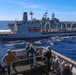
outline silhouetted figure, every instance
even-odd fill
[[[28,43],[27,51],[27,55],[30,59],[29,60],[30,67],[32,68],[34,61],[34,57],[36,54],[35,48],[32,44]]]
[[[73,75],[70,69],[70,66],[68,64],[64,64],[63,69],[62,75]]]
[[[46,58],[46,64],[49,72],[50,70],[50,62],[51,54],[51,50],[50,46],[48,46],[44,49],[43,54]]]

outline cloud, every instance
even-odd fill
[[[14,1],[10,1],[8,2],[14,3],[20,5],[24,8],[40,8],[42,6],[38,4],[33,4],[26,2],[20,2]]]
[[[34,4],[28,4],[20,2],[16,3],[19,4],[23,6],[25,8],[38,8],[42,5]]]
[[[39,8],[41,6],[39,5],[25,5],[24,8]]]
[[[18,2],[14,1],[14,3],[21,5],[27,5],[23,2]]]

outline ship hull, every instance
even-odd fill
[[[51,37],[60,36],[75,36],[76,35],[76,31],[70,31],[66,32],[56,32],[42,33],[38,32],[32,33],[22,33],[8,34],[0,34],[0,39],[12,40],[19,39],[28,39],[41,38]]]

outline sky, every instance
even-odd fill
[[[55,13],[55,17],[59,19],[61,21],[76,21],[76,0],[0,0],[0,20],[22,20],[23,12],[27,12],[28,13],[28,17],[29,21],[31,18],[29,14],[31,10],[34,14],[33,13],[33,18],[41,19],[44,14],[46,11],[46,9],[48,13],[47,16],[48,17],[51,19],[52,13]]]

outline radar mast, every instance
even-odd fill
[[[31,22],[33,18],[33,14],[34,14],[31,10],[29,14],[30,16],[31,14]]]
[[[44,15],[45,18],[47,18],[47,13],[48,15],[47,9]]]
[[[53,12],[52,14],[52,19],[54,19],[55,18],[55,14]]]

